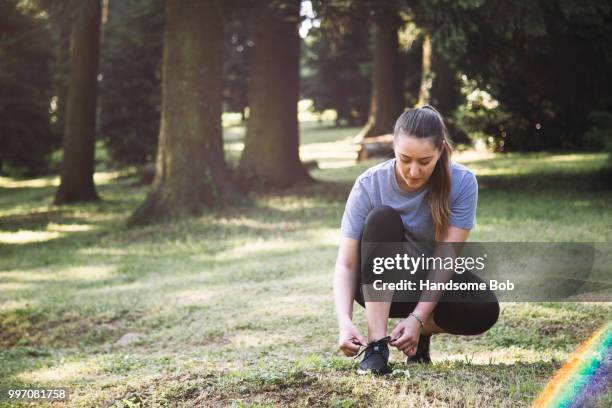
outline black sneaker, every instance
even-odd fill
[[[430,364],[431,360],[429,351],[430,347],[430,341],[431,335],[420,335],[419,341],[415,355],[407,358],[406,363],[415,363]]]
[[[370,373],[380,375],[387,374],[391,372],[388,366],[389,352],[388,343],[390,338],[388,336],[377,341],[370,342],[365,349],[360,352],[355,358],[356,358],[365,353],[364,357],[359,366],[357,373],[358,374],[362,375]]]

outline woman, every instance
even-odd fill
[[[364,291],[376,278],[372,273],[372,259],[385,251],[385,246],[367,247],[369,243],[390,243],[386,250],[392,247],[392,243],[402,242],[417,253],[432,252],[436,257],[449,250],[445,242],[462,243],[467,240],[470,230],[475,226],[478,186],[474,173],[464,166],[450,161],[451,149],[443,119],[433,107],[426,106],[406,111],[397,119],[394,130],[394,158],[370,168],[357,179],[348,198],[341,226],[342,235],[333,281],[335,307],[340,329],[339,346],[345,355],[354,357],[364,345],[364,357],[357,372],[383,374],[388,372],[389,345],[397,347],[408,357],[407,361],[429,363],[429,342],[431,334],[443,332],[466,335],[483,333],[496,322],[499,314],[499,304],[491,291],[460,293],[462,301],[446,300],[446,293],[421,292],[417,301],[394,302],[392,297],[370,301],[364,298]],[[365,307],[368,330],[368,341],[352,322],[353,300]],[[387,334],[388,317],[404,318]],[[467,281],[482,281],[469,271],[460,276]],[[419,271],[414,277],[432,276],[430,271]],[[448,281],[449,275],[441,280]]]

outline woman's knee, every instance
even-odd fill
[[[384,205],[375,208],[371,210],[366,219],[362,240],[370,242],[398,242],[403,239],[404,229],[402,219],[398,212],[389,206]]]
[[[498,320],[500,312],[499,302],[488,302],[479,304],[477,316],[478,316],[477,324],[473,326],[474,334],[481,334],[487,331],[495,325]]]
[[[489,330],[498,321],[500,310],[498,302],[481,302],[477,303],[459,302],[457,303],[439,303],[434,314],[434,323],[443,329],[447,333],[459,335],[476,335],[481,334]]]

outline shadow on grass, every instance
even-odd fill
[[[49,187],[46,186],[42,187],[18,187],[12,188],[0,187],[0,209],[12,208],[25,204],[30,206],[33,204],[42,206],[50,204],[53,198],[55,187]]]
[[[261,200],[277,200],[281,204],[273,206],[265,202],[238,210],[232,208],[211,211],[202,218],[196,218],[174,223],[162,223],[146,227],[127,228],[121,219],[96,219],[114,211],[126,211],[123,202],[107,200],[84,208],[91,214],[89,218],[82,216],[83,207],[55,209],[1,217],[0,228],[6,231],[32,230],[45,231],[50,224],[68,225],[73,224],[89,224],[92,228],[86,231],[63,231],[60,236],[44,241],[23,242],[0,246],[5,261],[13,259],[16,265],[5,264],[3,270],[10,271],[16,268],[21,270],[49,265],[52,259],[55,267],[87,260],[76,251],[96,246],[111,247],[118,245],[123,249],[143,243],[148,244],[180,243],[188,240],[201,242],[200,249],[203,254],[213,255],[226,250],[236,243],[231,240],[243,237],[251,237],[259,240],[302,232],[309,228],[327,227],[334,228],[339,226],[338,212],[342,210],[341,200],[346,196],[350,187],[342,183],[319,183],[301,190],[286,191],[279,193],[262,193],[255,197]],[[283,208],[283,199],[299,200],[300,204],[287,209]]]

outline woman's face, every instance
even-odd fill
[[[407,191],[415,190],[423,186],[432,174],[441,152],[434,144],[431,138],[417,138],[412,136],[400,135],[396,139],[394,149],[396,161],[396,174],[399,184]]]

